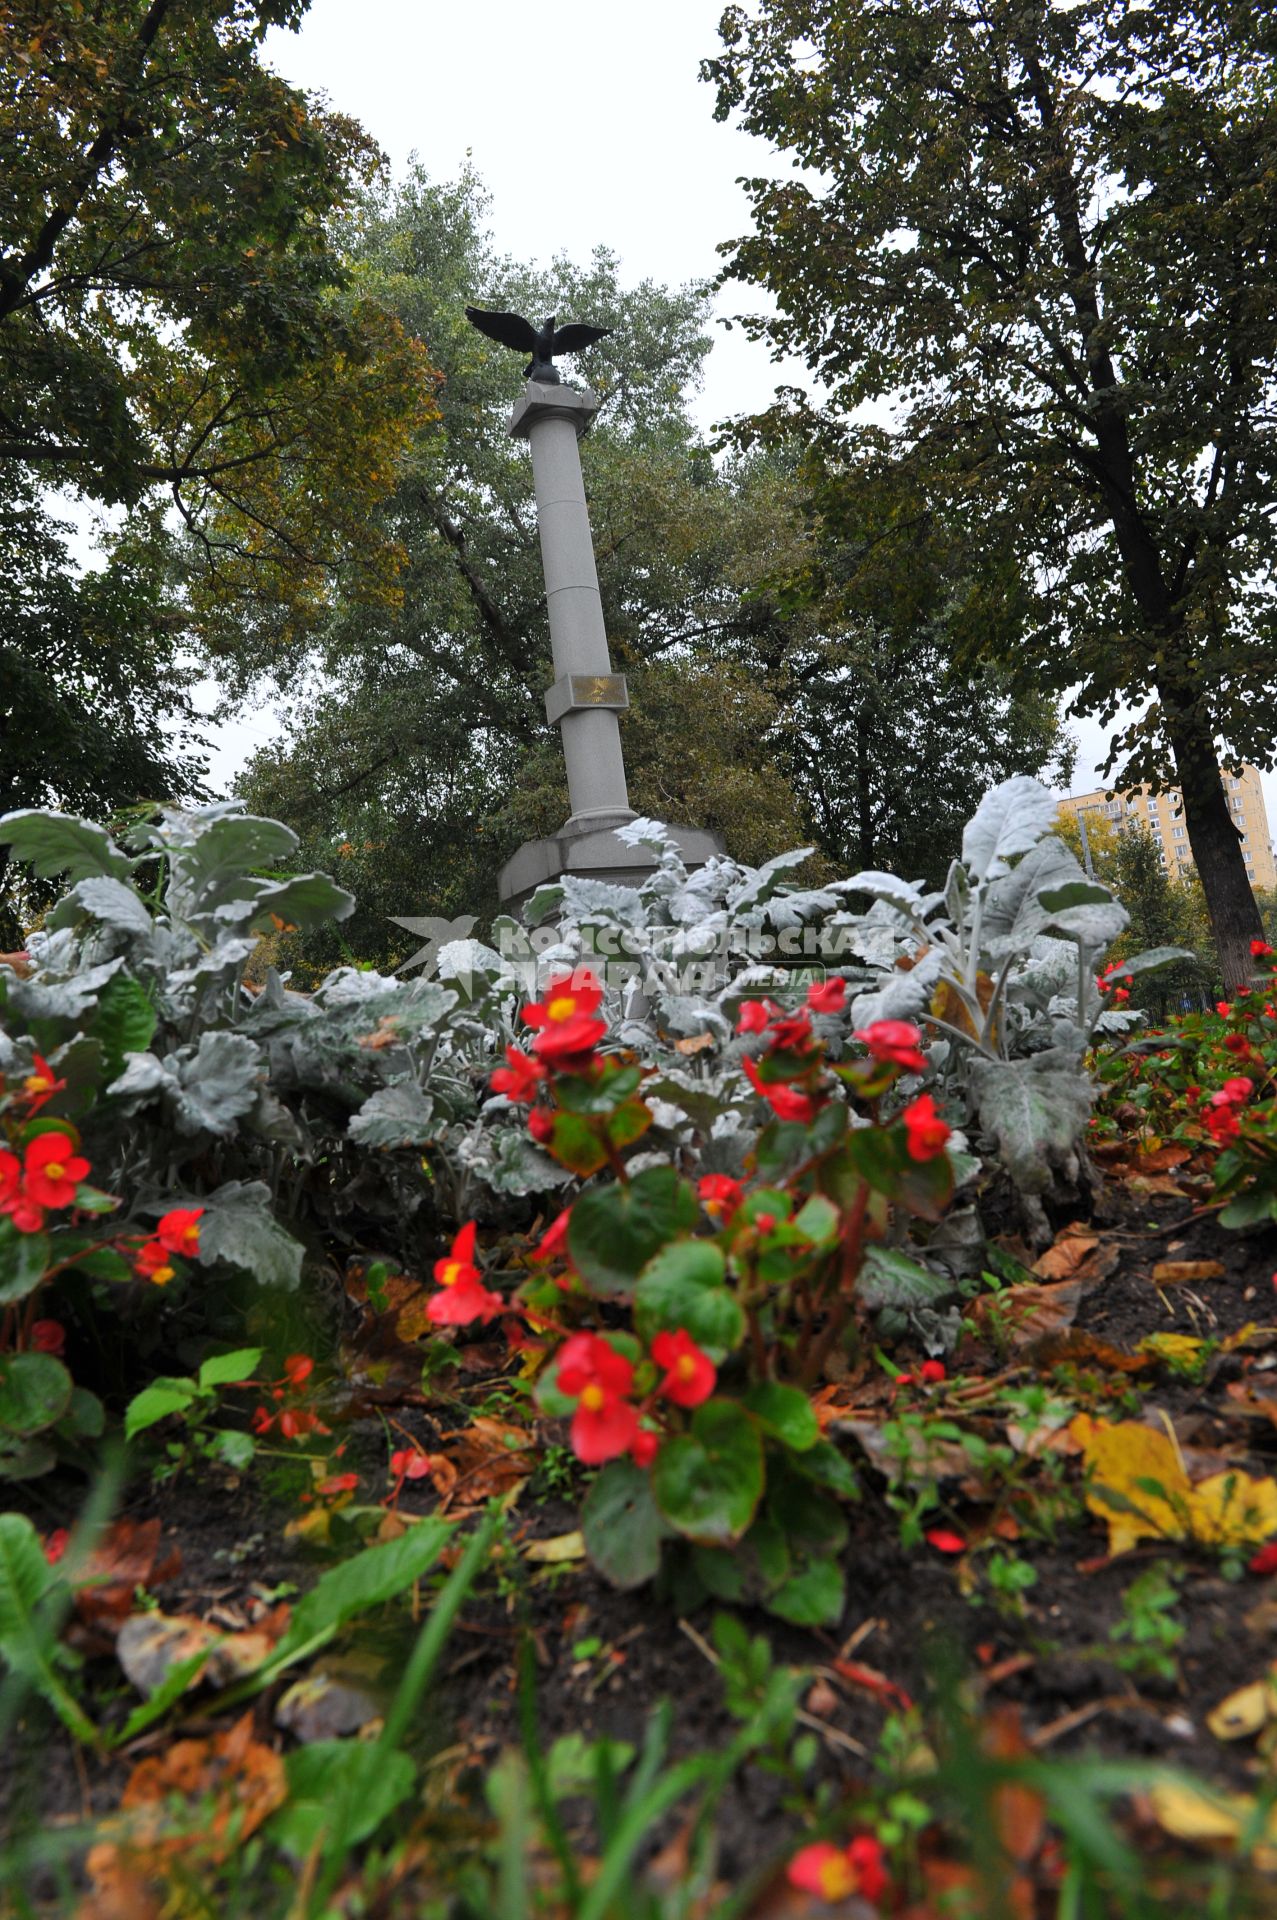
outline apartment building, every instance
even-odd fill
[[[1193,865],[1178,789],[1153,794],[1146,785],[1118,794],[1110,790],[1098,790],[1062,799],[1059,812],[1073,816],[1099,816],[1120,828],[1136,821],[1144,821],[1160,848],[1163,866],[1173,877],[1188,871]],[[1277,887],[1277,871],[1259,771],[1247,763],[1238,774],[1221,772],[1229,807],[1240,830],[1242,852],[1252,886],[1263,891]]]

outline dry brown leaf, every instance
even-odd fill
[[[1159,1196],[1181,1197],[1184,1191],[1183,1185],[1169,1174],[1133,1174],[1127,1183],[1131,1193],[1143,1196]]]
[[[1052,1246],[1044,1251],[1033,1263],[1031,1271],[1042,1279],[1055,1281],[1076,1278],[1088,1288],[1107,1276],[1117,1264],[1121,1252],[1116,1244],[1103,1242],[1099,1233],[1085,1222],[1071,1222],[1061,1229]]]
[[[1027,1284],[1008,1288],[996,1294],[982,1296],[971,1305],[971,1315],[986,1332],[1009,1344],[1012,1351],[1019,1351],[1040,1341],[1063,1333],[1071,1326],[1084,1291],[1083,1281],[1077,1278],[1046,1286]]]
[[[278,1753],[254,1740],[251,1710],[227,1731],[208,1740],[178,1740],[162,1754],[143,1759],[132,1771],[121,1800],[121,1813],[98,1829],[107,1836],[90,1850],[85,1864],[97,1899],[109,1899],[112,1889],[133,1880],[145,1886],[181,1857],[185,1874],[197,1870],[197,1862],[218,1863],[254,1832],[287,1798],[286,1770]],[[173,1809],[174,1798],[192,1801],[188,1818]]]
[[[675,1050],[682,1055],[694,1055],[716,1044],[715,1034],[708,1032],[674,1041]]]
[[[996,1788],[994,1795],[994,1819],[1000,1841],[1008,1856],[1019,1866],[1025,1866],[1035,1857],[1046,1835],[1045,1805],[1040,1794],[1018,1783],[1008,1782]],[[981,1744],[987,1754],[998,1760],[1011,1761],[1027,1757],[1032,1753],[1022,1729],[1020,1710],[1014,1703],[990,1709],[981,1729]]]
[[[255,1673],[273,1651],[278,1635],[262,1627],[227,1633],[196,1617],[150,1612],[135,1614],[122,1624],[115,1645],[120,1665],[133,1685],[148,1697],[158,1690],[172,1669],[202,1652],[208,1653],[203,1667],[191,1685],[204,1678],[215,1686],[226,1686]]]
[[[478,1416],[469,1427],[442,1435],[441,1440],[457,1442],[441,1457],[432,1453],[431,1477],[441,1496],[441,1509],[451,1504],[456,1512],[508,1493],[528,1478],[535,1464],[535,1437],[530,1431],[487,1416]]]
[[[1152,1355],[1129,1355],[1092,1333],[1070,1330],[1062,1338],[1045,1340],[1034,1355],[1039,1367],[1067,1364],[1096,1365],[1106,1370],[1130,1374],[1148,1369],[1153,1364]]]
[[[1153,1266],[1151,1278],[1154,1285],[1161,1286],[1223,1278],[1227,1272],[1223,1263],[1213,1260],[1198,1260],[1194,1261],[1160,1261]]]
[[[91,1553],[76,1588],[75,1603],[78,1616],[86,1623],[107,1630],[127,1619],[134,1611],[136,1588],[154,1586],[174,1577],[181,1567],[181,1552],[175,1548],[160,1556],[161,1520],[157,1517],[140,1522],[125,1516],[116,1519]]]
[[[903,1460],[896,1445],[889,1445],[877,1423],[862,1419],[851,1419],[838,1422],[838,1431],[850,1433],[859,1443],[875,1467],[891,1481],[906,1476],[912,1481],[959,1479],[968,1473],[971,1461],[965,1450],[954,1442],[930,1442],[924,1433],[910,1429],[907,1435],[910,1450],[909,1457]]]
[[[1133,1162],[1141,1173],[1164,1173],[1189,1161],[1192,1157],[1192,1149],[1180,1143],[1169,1143],[1147,1152],[1137,1153]]]

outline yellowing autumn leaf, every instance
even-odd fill
[[[1190,1782],[1169,1781],[1156,1783],[1147,1793],[1152,1813],[1164,1831],[1187,1842],[1237,1842],[1244,1833],[1260,1841],[1252,1856],[1263,1871],[1271,1871],[1275,1860],[1274,1844],[1277,1840],[1277,1816],[1270,1812],[1260,1835],[1255,1835],[1256,1802],[1252,1797],[1217,1791]]]
[[[1235,1691],[1218,1704],[1207,1717],[1207,1725],[1216,1738],[1226,1740],[1246,1738],[1261,1731],[1277,1714],[1277,1668],[1263,1678]]]
[[[1070,1424],[1069,1432],[1080,1442],[1089,1476],[1086,1497],[1088,1510],[1107,1521],[1111,1554],[1127,1552],[1143,1538],[1190,1539],[1209,1545],[1236,1545],[1260,1542],[1277,1533],[1277,1484],[1270,1477],[1257,1481],[1238,1469],[1219,1473],[1194,1484],[1189,1478],[1173,1436],[1137,1422],[1107,1423],[1082,1414]]]

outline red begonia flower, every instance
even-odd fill
[[[630,1454],[635,1465],[642,1469],[646,1469],[652,1465],[660,1449],[660,1438],[658,1434],[648,1429],[639,1429],[631,1443]]]
[[[62,1559],[69,1544],[70,1536],[69,1530],[61,1528],[53,1531],[43,1540],[43,1553],[48,1564],[55,1565]]]
[[[747,1056],[742,1061],[743,1070],[755,1089],[767,1102],[780,1120],[808,1122],[817,1110],[811,1097],[785,1085],[765,1085],[753,1060]]]
[[[808,987],[807,1004],[815,1012],[821,1014],[836,1014],[843,1011],[846,1003],[846,980],[840,976],[835,976],[820,982],[811,982]]]
[[[579,969],[574,972],[553,976],[542,1000],[525,1007],[522,1016],[525,1023],[538,1031],[531,1049],[540,1061],[557,1064],[591,1052],[606,1032],[606,1023],[594,1017],[603,996],[602,986],[588,970]]]
[[[1269,944],[1261,939],[1252,939],[1250,946],[1251,957],[1260,958],[1274,956],[1274,950]]]
[[[539,1261],[556,1258],[567,1252],[567,1236],[571,1212],[571,1207],[560,1212],[532,1251],[532,1258]]]
[[[507,1046],[505,1050],[506,1067],[498,1069],[493,1073],[490,1084],[492,1093],[503,1094],[514,1103],[527,1104],[535,1098],[537,1085],[546,1078],[546,1069],[515,1046]]]
[[[54,1071],[40,1054],[33,1054],[33,1072],[24,1079],[24,1091],[31,1113],[37,1112],[56,1092],[66,1089],[66,1079],[58,1079]]]
[[[506,1304],[501,1296],[485,1288],[476,1276],[447,1286],[428,1300],[426,1311],[432,1325],[468,1325],[478,1321],[486,1323],[504,1312]]]
[[[928,1064],[920,1049],[921,1031],[910,1022],[885,1019],[872,1022],[868,1027],[854,1031],[853,1037],[865,1045],[871,1057],[880,1063],[899,1065],[912,1072],[924,1072]]]
[[[789,1863],[786,1876],[793,1887],[830,1903],[841,1902],[856,1894],[875,1902],[887,1886],[888,1878],[883,1864],[882,1847],[876,1839],[867,1835],[858,1837],[842,1850],[827,1842],[814,1843],[800,1850]]]
[[[907,1136],[907,1150],[909,1157],[919,1162],[930,1161],[944,1152],[951,1130],[937,1111],[931,1094],[922,1094],[905,1109],[902,1116]]]
[[[1229,1018],[1233,1011],[1232,1004],[1222,1000],[1216,1003],[1215,1010],[1217,1014],[1222,1018]]]
[[[1229,1105],[1208,1108],[1203,1115],[1204,1124],[1217,1144],[1224,1144],[1238,1137],[1240,1128],[1235,1109]]]
[[[398,1480],[418,1480],[430,1474],[432,1462],[428,1456],[415,1448],[399,1450],[392,1453],[390,1460],[390,1472]]]
[[[536,1141],[545,1145],[552,1139],[555,1128],[555,1114],[546,1108],[538,1107],[530,1111],[527,1122],[528,1131]]]
[[[755,1034],[765,1031],[777,1009],[767,1000],[745,1000],[739,1011],[736,1030],[737,1034]]]
[[[159,1286],[167,1285],[175,1277],[176,1271],[169,1251],[155,1238],[144,1243],[135,1257],[135,1269],[138,1275]]]
[[[701,1177],[698,1183],[698,1196],[706,1212],[713,1218],[729,1222],[743,1202],[744,1191],[740,1182],[728,1176],[720,1174],[709,1174]]]
[[[478,1278],[478,1271],[473,1262],[477,1225],[472,1221],[463,1226],[455,1237],[449,1254],[438,1259],[434,1264],[434,1278],[443,1286],[450,1287]]]
[[[1277,1539],[1263,1546],[1248,1562],[1249,1571],[1259,1575],[1266,1575],[1277,1573]]]
[[[321,1496],[332,1496],[354,1490],[359,1484],[359,1475],[353,1471],[332,1476],[319,1483],[314,1491]]]
[[[561,1392],[578,1400],[570,1431],[572,1449],[585,1465],[601,1464],[632,1450],[640,1430],[637,1410],[624,1398],[633,1384],[633,1366],[601,1336],[587,1333],[573,1336],[563,1346],[557,1371],[557,1384]]]
[[[73,1205],[78,1185],[90,1172],[90,1162],[77,1153],[70,1137],[62,1132],[49,1132],[37,1136],[26,1148],[24,1175],[26,1195],[39,1206],[49,1209],[60,1209]]]
[[[283,1363],[283,1373],[291,1387],[298,1388],[310,1377],[314,1367],[314,1359],[302,1352],[287,1355]]]
[[[32,1350],[56,1356],[62,1354],[65,1348],[66,1334],[64,1326],[58,1321],[51,1319],[39,1319],[32,1324],[29,1331],[29,1345]]]
[[[637,1410],[628,1402],[609,1392],[598,1382],[590,1382],[582,1390],[570,1429],[570,1441],[577,1458],[585,1465],[603,1464],[632,1450],[638,1441],[640,1432]]]
[[[44,1211],[24,1189],[22,1182],[22,1161],[11,1152],[0,1150],[0,1213],[11,1218],[17,1231],[24,1233],[37,1233],[44,1227]]]
[[[948,1554],[961,1554],[967,1551],[967,1542],[955,1532],[945,1529],[933,1529],[925,1533],[925,1540],[938,1551]]]
[[[163,1247],[175,1254],[193,1259],[198,1253],[200,1232],[199,1223],[206,1210],[202,1208],[172,1209],[162,1216],[155,1229],[155,1237]]]
[[[657,1391],[664,1397],[684,1408],[696,1407],[712,1395],[716,1382],[716,1369],[713,1363],[692,1339],[684,1328],[672,1332],[664,1330],[653,1339],[651,1350],[653,1360],[665,1373]]]
[[[804,1008],[792,1014],[781,1015],[773,1020],[769,1029],[774,1050],[809,1051],[813,1043],[813,1031],[809,1014]]]
[[[937,1384],[943,1382],[946,1377],[946,1370],[944,1364],[938,1360],[933,1359],[925,1361],[920,1369],[920,1379],[925,1384]]]
[[[1238,1105],[1244,1104],[1250,1097],[1254,1089],[1254,1083],[1249,1077],[1237,1076],[1226,1080],[1220,1092],[1222,1099],[1219,1103]]]

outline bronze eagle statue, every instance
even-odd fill
[[[555,354],[579,352],[611,333],[612,329],[575,322],[556,328],[556,315],[547,316],[538,330],[524,317],[514,313],[490,311],[467,305],[464,312],[469,322],[489,338],[518,351],[529,352],[532,357],[525,370],[525,377],[543,383],[560,383],[560,376],[553,364]]]

